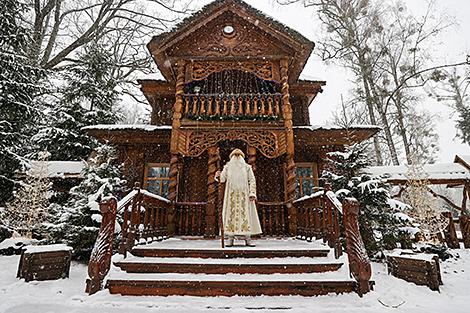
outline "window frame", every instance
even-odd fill
[[[299,168],[311,168],[312,172],[312,176],[307,178],[307,177],[297,175],[297,169],[296,172],[296,192],[298,192],[299,196],[299,198],[305,196],[303,190],[302,185],[304,181],[312,181],[313,183],[313,189],[318,188],[319,186],[318,167],[318,163],[316,162],[299,162],[294,165],[296,165],[296,169]]]
[[[148,190],[148,182],[151,181],[159,181],[159,185],[160,193],[157,195],[163,196],[165,196],[161,194],[163,190],[163,185],[165,181],[171,182],[170,181],[170,177],[150,177],[148,176],[149,170],[150,168],[157,167],[164,168],[162,167],[170,168],[170,164],[168,163],[163,163],[159,162],[161,163],[146,163],[144,171],[144,184],[143,182],[144,189]]]

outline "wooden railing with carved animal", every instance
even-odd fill
[[[346,241],[346,249],[348,256],[349,267],[350,275],[357,281],[358,285],[357,293],[361,296],[371,290],[370,281],[372,270],[370,260],[367,254],[364,243],[361,236],[359,228],[359,204],[357,200],[353,198],[347,198],[343,200],[343,222]]]
[[[229,120],[233,119],[242,120],[256,120],[260,118],[275,120],[280,119],[282,114],[281,109],[282,99],[282,95],[278,93],[272,94],[245,94],[183,94],[183,118],[199,120]]]
[[[153,194],[137,186],[118,203],[115,197],[106,197],[100,201],[100,210],[102,214],[102,220],[100,229],[90,259],[88,267],[89,278],[87,279],[86,292],[92,294],[102,289],[103,281],[109,270],[111,265],[111,259],[113,252],[113,245],[115,238],[115,226],[118,213],[122,217],[122,221],[120,234],[119,253],[126,255],[136,244],[151,242],[155,240],[163,240],[168,236],[167,231],[167,215],[172,206],[170,201],[162,197]]]
[[[341,204],[332,191],[327,187],[326,189],[294,201],[294,205],[297,211],[297,236],[302,239],[308,240],[317,239],[321,239],[334,249],[334,253],[336,258],[340,257],[342,253],[340,219],[342,222],[346,244],[346,251],[348,255],[350,274],[357,281],[358,285],[357,291],[360,296],[370,291],[371,266],[359,229],[359,223],[358,219],[359,207],[357,200],[348,197]]]

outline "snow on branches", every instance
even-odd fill
[[[48,166],[47,159],[50,155],[46,152],[39,153],[39,161],[32,163],[30,170],[26,174],[26,178],[19,188],[14,194],[13,200],[7,204],[5,210],[0,211],[0,219],[10,228],[22,235],[28,238],[32,238],[33,229],[40,225],[44,221],[48,215],[49,195],[51,184],[48,178]]]
[[[415,222],[419,224],[419,227],[424,236],[428,239],[432,235],[442,232],[448,224],[449,220],[443,215],[443,211],[440,207],[438,199],[429,192],[429,183],[426,177],[422,164],[416,162],[412,162],[407,171],[406,176],[408,180],[407,185],[402,197],[405,203],[409,205],[407,212],[409,216],[413,218]]]

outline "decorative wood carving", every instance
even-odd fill
[[[281,87],[282,101],[282,109],[284,120],[284,124],[286,131],[286,201],[291,202],[288,204],[289,212],[289,227],[291,234],[295,234],[297,228],[296,224],[297,220],[296,215],[297,212],[293,206],[292,203],[295,197],[296,181],[296,169],[294,159],[294,139],[292,119],[292,112],[291,105],[289,101],[288,65],[288,59],[284,58],[280,62]]]
[[[111,259],[113,250],[114,232],[116,220],[117,208],[117,201],[115,197],[109,197],[101,200],[99,207],[102,215],[102,220],[98,236],[93,249],[91,255],[88,267],[88,271],[89,279],[87,280],[86,293],[93,294],[102,289],[103,280],[110,268],[111,264]]]
[[[257,57],[261,55],[265,56],[280,55],[293,55],[292,49],[275,40],[271,35],[260,30],[257,26],[246,21],[230,12],[226,12],[212,21],[204,25],[204,30],[195,32],[191,34],[167,51],[168,56],[173,57],[246,57],[248,56]],[[228,25],[232,26],[235,31],[231,34],[224,33],[224,28]]]
[[[258,77],[265,80],[272,81],[279,79],[276,74],[275,67],[273,63],[269,61],[257,61],[251,60],[249,61],[194,61],[187,68],[187,76],[186,81],[201,80],[207,77],[213,73],[220,72],[224,70],[236,69],[252,73]]]
[[[218,169],[219,155],[218,148],[214,146],[208,148],[208,161],[207,184],[208,184],[207,191],[207,197],[206,220],[206,226],[205,235],[209,237],[216,237],[216,211],[215,209],[217,201],[217,183],[215,180],[215,174]]]
[[[256,148],[252,146],[248,146],[247,152],[248,156],[248,165],[249,163],[252,167],[254,173],[256,174]]]
[[[360,233],[358,217],[359,213],[359,204],[355,198],[347,198],[343,200],[343,219],[349,265],[350,273],[358,283],[358,289],[357,291],[360,296],[370,291],[370,286],[369,282],[372,272],[370,261]]]
[[[184,72],[185,74],[185,61],[181,60],[178,63],[178,69],[176,85],[176,90],[174,110],[173,117],[172,128],[171,151],[174,154],[176,150],[177,138],[178,133],[176,132],[179,128],[181,124],[180,120],[182,115],[183,107],[183,100],[185,77]]]
[[[282,144],[286,142],[281,132],[262,130],[244,131],[233,129],[232,130],[220,131],[191,131],[186,136],[186,143],[183,154],[187,156],[194,157],[201,155],[206,150],[210,147],[215,146],[221,141],[228,140],[241,140],[246,142],[255,148],[268,158],[274,158],[283,154],[285,150]],[[184,148],[182,144],[179,144],[180,148]]]

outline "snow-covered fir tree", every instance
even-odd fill
[[[49,155],[47,152],[39,153],[39,160],[31,163],[31,169],[27,171],[25,180],[14,194],[13,200],[7,204],[5,209],[0,212],[0,218],[7,227],[23,236],[27,238],[32,238],[33,232],[47,217],[48,213],[49,199],[51,184],[48,178],[48,166],[47,159]]]
[[[13,174],[24,164],[22,157],[26,152],[25,148],[29,146],[28,141],[31,136],[36,130],[36,126],[43,107],[40,102],[36,101],[36,97],[44,88],[45,71],[30,64],[26,55],[27,46],[29,42],[29,31],[21,25],[21,18],[27,9],[26,5],[16,0],[3,0],[0,6],[0,206],[10,198],[14,187],[17,182]]]
[[[380,177],[363,174],[365,168],[371,164],[366,154],[364,145],[353,145],[346,148],[344,152],[332,152],[328,154],[328,170],[325,170],[322,176],[326,181],[330,182],[333,190],[340,199],[347,197],[353,197],[357,199],[360,205],[360,214],[359,218],[361,234],[368,253],[372,256],[385,249],[391,249],[396,248],[398,243],[404,245],[408,245],[408,234],[400,229],[406,223],[398,217],[396,208],[391,207],[388,187]]]
[[[88,164],[83,171],[84,179],[79,185],[71,189],[71,195],[69,200],[65,205],[51,221],[54,225],[49,225],[49,230],[53,235],[55,242],[64,242],[73,247],[75,258],[82,260],[88,259],[96,239],[100,225],[101,217],[99,209],[99,202],[102,197],[110,195],[118,195],[123,192],[126,182],[122,178],[121,167],[116,162],[116,152],[113,147],[106,145],[101,145],[95,150],[96,154],[90,158]]]
[[[100,124],[115,124],[120,118],[120,114],[116,111],[116,106],[119,99],[119,93],[116,89],[117,83],[112,74],[116,69],[109,52],[99,44],[95,43],[86,49],[84,54],[80,56],[78,63],[68,67],[66,82],[59,95],[60,99],[49,112],[49,121],[33,139],[40,150],[47,149],[52,155],[50,160],[77,160],[86,159],[97,144],[96,140],[87,135],[81,128],[85,126]]]

